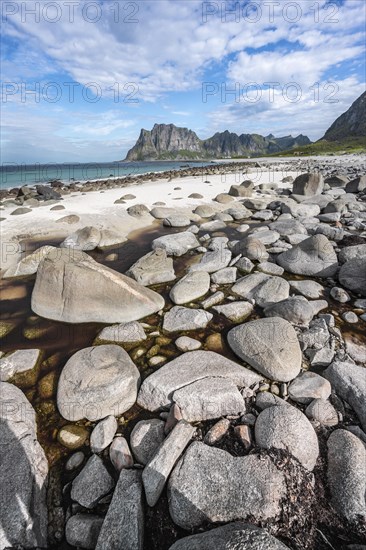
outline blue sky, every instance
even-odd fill
[[[28,163],[109,161],[122,159],[136,140],[142,127],[149,129],[156,123],[170,123],[191,128],[203,139],[226,129],[239,133],[272,133],[276,136],[306,134],[313,140],[319,139],[328,127],[365,89],[365,28],[366,2],[359,0],[238,1],[154,0],[96,0],[18,1],[2,0],[2,127],[1,136],[2,162]]]

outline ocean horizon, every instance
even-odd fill
[[[7,189],[26,185],[47,184],[53,181],[58,180],[65,184],[109,178],[115,178],[138,175],[153,172],[160,172],[172,170],[179,170],[191,166],[199,167],[210,165],[214,161],[199,162],[201,161],[147,161],[136,162],[114,161],[116,162],[97,163],[93,162],[89,163],[53,163],[43,164],[39,163],[29,164],[4,163],[0,168],[0,189]]]

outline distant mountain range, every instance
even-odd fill
[[[301,135],[296,137],[288,136],[276,138],[271,134],[265,137],[258,134],[243,134],[239,135],[226,131],[218,133],[206,140],[199,139],[195,132],[186,128],[181,128],[171,124],[155,124],[151,131],[142,129],[135,145],[128,151],[125,161],[175,160],[187,160],[254,156],[264,154],[272,154],[311,143],[308,137]]]
[[[364,92],[351,106],[348,110],[335,120],[335,121],[326,132],[322,140],[334,141],[352,137],[366,137],[366,92]]]

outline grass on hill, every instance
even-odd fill
[[[315,155],[338,154],[361,153],[366,153],[366,136],[359,137],[354,137],[341,140],[333,141],[320,140],[311,144],[265,156],[275,156],[280,157],[285,156],[308,156]]]

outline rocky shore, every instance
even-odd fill
[[[72,193],[108,192],[127,185],[129,192],[112,207],[124,209],[122,220],[138,220],[141,228],[154,222],[154,233],[141,254],[136,240],[132,262],[127,253],[129,243],[106,212],[104,223],[90,223],[93,215],[63,222],[57,241],[14,255],[1,265],[4,311],[1,317],[0,406],[0,548],[66,548],[142,550],[263,550],[365,549],[366,531],[366,346],[366,163],[364,157],[301,159],[268,164],[263,160],[262,178],[253,182],[258,165],[234,163],[115,180],[10,190],[2,198],[5,232],[15,210],[39,211],[36,203],[56,208]],[[184,207],[176,207],[173,198],[151,192],[146,201],[140,199],[153,181],[178,187]],[[10,222],[9,244],[32,234],[28,226]],[[277,182],[266,180],[269,168],[277,175]],[[142,194],[131,200],[130,185]],[[234,176],[245,171],[240,181]]]

